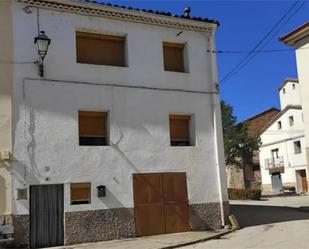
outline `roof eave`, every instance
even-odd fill
[[[286,78],[283,82],[278,88],[278,91],[280,91],[286,84],[290,82],[291,83],[299,83],[298,79],[296,78]]]
[[[309,21],[307,21],[307,22],[300,26],[296,28],[290,32],[280,37],[279,40],[280,41],[288,45],[293,46],[298,42],[303,39],[309,36]]]
[[[89,2],[82,2],[75,0],[16,0],[19,2],[32,6],[48,9],[59,10],[59,11],[79,13],[79,14],[88,15],[100,16],[112,19],[116,19],[135,22],[144,23],[160,26],[165,26],[180,29],[197,31],[212,32],[219,26],[219,22],[210,22],[181,18],[172,16],[168,16],[131,9],[124,9],[120,7],[116,7],[107,5],[97,4]]]

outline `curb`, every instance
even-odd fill
[[[199,239],[188,242],[180,243],[181,244],[172,245],[158,248],[161,249],[166,249],[179,248],[179,247],[192,245],[194,244],[208,241],[209,240],[222,238],[221,237],[232,232],[232,230],[226,230],[212,236],[207,237],[202,239]]]

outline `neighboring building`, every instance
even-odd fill
[[[308,192],[308,178],[307,163],[305,151],[305,138],[303,114],[300,97],[300,87],[297,79],[287,78],[279,88],[280,102],[282,110],[262,131],[261,136],[262,144],[259,155],[261,165],[262,187],[264,192],[268,192],[279,193],[283,186],[294,186],[297,192]]]
[[[307,22],[293,30],[284,36],[280,37],[280,41],[281,41],[290,46],[293,46],[296,50],[296,56],[298,76],[300,88],[301,96],[302,107],[304,116],[304,120],[306,139],[306,146],[305,144],[306,149],[307,159],[309,163],[309,69],[308,71],[309,65],[309,20]]]
[[[3,61],[0,65],[1,88],[0,111],[0,148],[2,157],[0,169],[0,214],[5,214],[8,223],[13,220],[15,242],[28,244],[32,247],[42,247],[193,230],[202,230],[222,227],[228,211],[228,204],[219,98],[217,90],[217,67],[215,55],[205,51],[215,49],[215,32],[218,22],[203,18],[177,17],[167,13],[122,8],[85,1],[61,0],[13,0],[0,2],[0,30],[5,36],[0,36],[0,54]],[[44,77],[40,77],[37,62],[37,51],[33,42],[39,30],[44,30],[51,42],[44,64]]]
[[[230,166],[228,170],[228,186],[231,188],[261,188],[261,179],[260,168],[259,155],[257,150],[253,156],[252,160],[250,164],[246,164],[241,168],[234,166]],[[241,122],[248,124],[248,132],[250,136],[255,136],[259,135],[263,128],[280,112],[277,108],[271,107],[266,110],[251,117]]]

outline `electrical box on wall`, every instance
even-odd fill
[[[0,152],[0,156],[1,160],[10,160],[10,152],[7,150],[3,150]]]
[[[106,187],[103,185],[99,185],[101,186],[97,186],[97,191],[98,197],[105,197],[106,195]]]

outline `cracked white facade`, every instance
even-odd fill
[[[40,5],[43,1],[20,1],[14,0],[1,5],[0,11],[5,9],[6,23],[11,22],[10,37],[11,54],[8,60],[15,62],[7,65],[12,71],[9,78],[5,81],[11,91],[1,93],[5,94],[7,107],[0,104],[0,114],[13,125],[2,130],[8,138],[7,143],[1,140],[0,149],[11,151],[11,161],[2,161],[0,170],[1,186],[0,195],[5,197],[5,202],[0,204],[0,213],[21,217],[29,217],[29,186],[37,185],[64,184],[64,213],[73,213],[78,211],[101,210],[120,208],[134,208],[132,181],[132,173],[171,172],[186,172],[188,192],[189,205],[204,203],[217,203],[219,208],[219,224],[224,225],[223,217],[228,199],[227,194],[219,99],[216,86],[217,78],[216,56],[205,51],[215,49],[214,33],[216,28],[215,24],[175,18],[145,13],[145,17],[179,22],[179,26],[146,23],[101,16],[57,9]],[[76,62],[76,31],[121,35],[126,36],[126,67],[122,67],[82,64]],[[78,110],[108,111],[109,146],[79,146],[78,117]],[[169,114],[190,114],[194,122],[194,135],[195,145],[186,147],[170,147]],[[182,73],[164,71],[162,45],[163,41],[185,43],[185,66],[188,72]],[[37,7],[39,11],[39,26],[52,40],[44,63],[45,71],[44,79],[39,77],[37,64],[31,63],[37,60],[37,53],[33,41],[38,32]],[[91,182],[91,204],[70,205],[70,182]],[[116,11],[113,7],[99,6],[73,1],[60,1],[65,4]],[[106,197],[98,199],[97,188],[100,184],[106,186]],[[16,231],[22,238],[28,227],[24,227]],[[129,10],[120,10],[133,15],[141,15]],[[22,198],[18,197],[24,189],[27,194]],[[2,52],[9,48],[1,46]],[[30,6],[29,11],[25,11],[25,6]],[[0,130],[4,129],[1,123]]]

